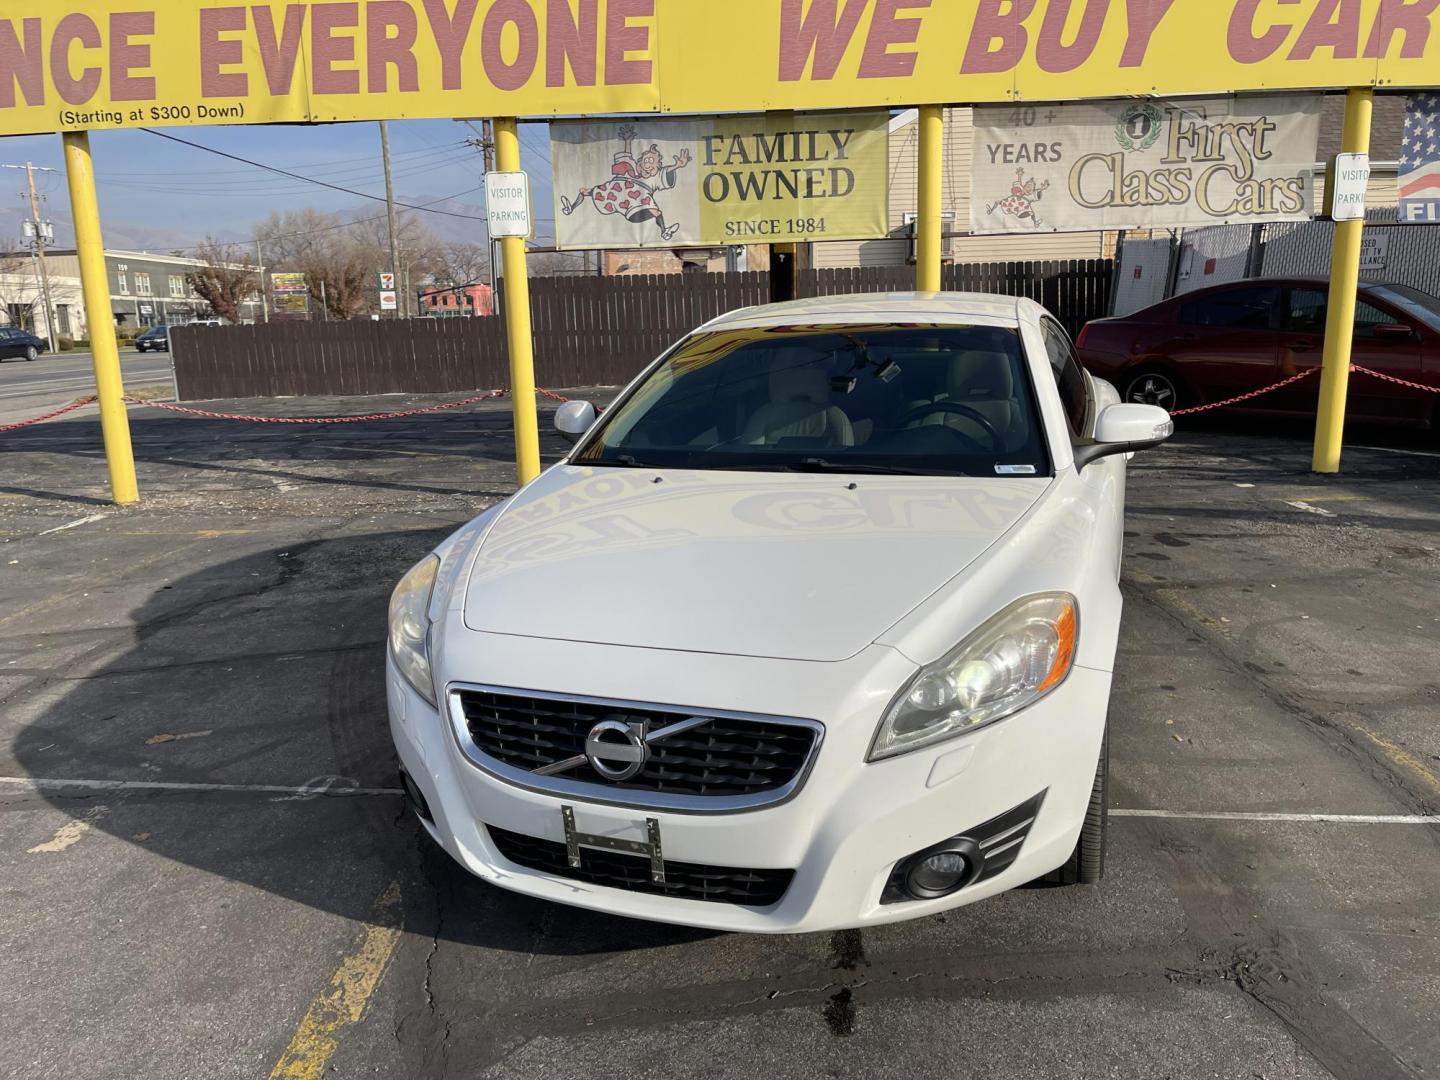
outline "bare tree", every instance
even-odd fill
[[[487,244],[464,241],[455,241],[443,245],[438,254],[437,264],[431,274],[433,282],[440,287],[458,287],[489,280],[490,273],[490,258]]]
[[[258,292],[259,278],[251,256],[240,251],[237,246],[208,238],[196,253],[205,266],[186,275],[187,284],[202,300],[206,301],[218,316],[232,323],[238,323],[241,318],[242,305]]]
[[[10,322],[28,330],[33,322],[34,297],[38,295],[37,288],[27,281],[25,275],[28,256],[11,243],[0,244],[0,322]],[[30,298],[26,299],[26,293],[31,293]]]

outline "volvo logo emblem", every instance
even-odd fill
[[[599,775],[612,782],[623,782],[633,778],[641,772],[649,760],[650,750],[646,738],[646,724],[642,722],[631,722],[619,719],[607,719],[598,723],[590,730],[585,743],[585,758]]]

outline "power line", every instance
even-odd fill
[[[149,134],[253,167],[346,194],[385,204],[385,198],[309,177],[248,159],[149,128],[140,128]],[[488,222],[488,218],[435,209],[423,206],[397,202],[396,205],[408,209],[462,219]]]

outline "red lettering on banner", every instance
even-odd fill
[[[1403,32],[1405,36],[1400,56],[1406,59],[1423,59],[1432,29],[1431,17],[1440,7],[1440,0],[1382,0],[1364,55],[1367,58],[1381,59],[1388,52],[1397,32]]]
[[[920,15],[901,18],[897,11],[914,8],[930,8],[932,0],[877,0],[858,73],[859,78],[909,77],[913,74],[917,56],[916,51],[891,52],[891,47],[897,45],[913,45],[917,40],[923,19]]]
[[[285,8],[284,24],[278,36],[271,6],[265,5],[252,7],[257,45],[271,96],[285,96],[291,93],[304,30],[306,8],[300,4],[290,4]]]
[[[134,76],[131,71],[151,68],[151,47],[149,43],[136,43],[131,41],[132,36],[143,35],[153,36],[155,32],[155,12],[120,12],[111,14],[109,22],[110,38],[110,96],[113,101],[154,101],[156,97],[156,79],[152,76]]]
[[[961,69],[962,74],[998,73],[1013,70],[1024,56],[1028,42],[1028,33],[1023,22],[1034,12],[1036,0],[981,0],[977,12]]]
[[[397,88],[400,92],[413,93],[419,90],[418,65],[414,51],[418,33],[418,20],[411,4],[402,0],[370,0],[365,9],[366,22],[368,89],[373,95],[388,91],[388,68],[393,65],[397,75]]]
[[[442,90],[457,90],[462,88],[463,82],[461,63],[465,46],[475,19],[478,0],[457,0],[453,14],[447,8],[446,0],[424,0],[424,5],[441,62],[442,74]]]
[[[222,67],[244,63],[244,43],[238,38],[221,38],[222,33],[244,31],[248,24],[247,13],[244,7],[204,8],[199,13],[200,38],[199,55],[202,96],[209,98],[245,96],[248,92],[248,78],[245,73],[223,72]]]
[[[496,0],[484,19],[481,36],[482,60],[487,76],[496,88],[509,91],[518,90],[527,83],[534,71],[538,59],[539,41],[538,23],[534,12],[527,0]],[[508,63],[504,59],[502,38],[506,25],[514,25],[518,33],[518,47],[515,61]]]
[[[597,81],[598,59],[598,0],[579,0],[578,13],[572,11],[570,0],[548,0],[546,27],[547,87],[562,87],[566,85],[567,62],[578,86],[595,86]]]
[[[1036,40],[1036,60],[1041,69],[1051,73],[1065,73],[1075,70],[1089,60],[1097,45],[1109,10],[1110,0],[1085,0],[1086,6],[1073,42],[1067,45],[1063,40],[1066,25],[1075,0],[1051,0]]]
[[[1174,0],[1129,0],[1127,11],[1128,37],[1120,63],[1121,68],[1139,67],[1143,65],[1154,33],[1173,5]]]
[[[23,42],[11,20],[0,20],[0,108],[11,108],[17,104],[17,87],[28,105],[36,106],[45,104],[45,83],[41,20],[37,18],[25,18],[20,25]]]
[[[782,0],[780,21],[779,79],[783,82],[794,82],[804,78],[806,67],[813,54],[812,81],[833,80],[867,6],[869,0],[845,0],[843,9],[837,9],[838,0],[811,0],[807,11],[804,0]]]
[[[605,85],[646,85],[652,81],[652,61],[648,59],[627,59],[627,52],[647,52],[650,47],[650,27],[629,25],[631,18],[650,18],[654,16],[654,0],[609,0],[606,6]]]
[[[1275,25],[1257,37],[1255,30],[1255,18],[1261,0],[1237,0],[1230,19],[1227,32],[1227,47],[1231,56],[1236,62],[1244,64],[1255,64],[1270,58],[1283,44],[1294,26],[1287,24]],[[1280,4],[1296,5],[1302,0],[1278,0]]]
[[[88,16],[78,13],[70,13],[61,19],[52,38],[50,52],[51,77],[61,98],[68,104],[79,105],[89,102],[98,90],[102,79],[102,70],[98,67],[84,68],[77,77],[70,65],[71,45],[77,43],[87,49],[98,49],[103,45],[99,28]]]
[[[360,75],[358,70],[336,68],[337,64],[355,62],[356,42],[354,36],[338,36],[335,31],[359,27],[359,4],[355,2],[314,4],[311,9],[311,37],[312,89],[317,94],[352,95],[360,93]]]
[[[1320,0],[1289,54],[1289,60],[1309,60],[1317,48],[1331,48],[1336,59],[1353,59],[1358,55],[1361,17],[1360,0]]]

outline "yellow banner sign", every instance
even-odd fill
[[[888,111],[728,116],[715,119],[663,119],[622,122],[560,122],[551,128],[557,247],[577,249],[706,246],[879,237],[888,231]]]
[[[0,135],[86,128],[452,117],[734,112],[1213,93],[1360,86],[1427,88],[1440,84],[1440,0],[366,0],[248,4],[195,0],[7,0],[0,15]]]

